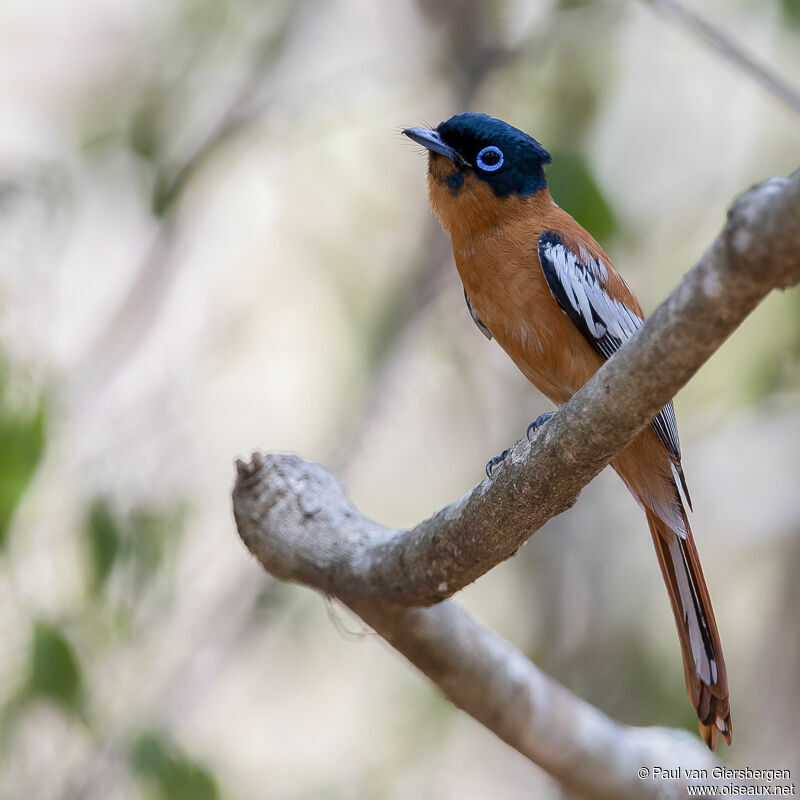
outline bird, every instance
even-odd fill
[[[600,245],[569,213],[559,207],[549,192],[545,170],[553,157],[536,139],[508,123],[483,113],[459,113],[434,128],[408,127],[402,133],[428,150],[428,201],[450,241],[470,316],[483,334],[499,344],[528,380],[556,405],[564,404],[642,325],[645,317],[641,306]],[[671,400],[636,439],[611,464],[644,511],[671,603],[680,642],[688,698],[696,712],[701,739],[713,751],[720,735],[731,745],[732,728],[726,668],[717,626],[686,509],[692,504],[681,464],[681,451],[674,408]],[[527,428],[529,437],[555,412],[542,415]],[[487,462],[488,477],[505,457],[508,450]]]

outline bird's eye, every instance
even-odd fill
[[[504,159],[502,151],[497,146],[487,146],[478,153],[476,160],[477,165],[483,170],[491,172],[497,170],[502,166]]]

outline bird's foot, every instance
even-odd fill
[[[558,412],[553,411],[542,414],[534,421],[529,425],[526,431],[526,435],[529,441],[532,435],[552,417]],[[503,462],[510,452],[512,448],[507,448],[501,453],[488,461],[485,468],[487,477],[491,478],[495,467],[499,464]]]
[[[545,423],[557,413],[555,410],[551,412],[543,413],[529,425],[526,431],[526,436],[530,442],[532,434],[536,433]]]
[[[507,448],[500,454],[491,458],[487,463],[485,469],[487,477],[492,478],[494,468],[499,464],[502,463],[511,451],[511,448]]]

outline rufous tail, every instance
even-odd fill
[[[681,501],[677,499],[685,526],[685,539],[653,512],[646,509],[647,518],[661,569],[669,594],[681,645],[687,693],[697,715],[701,737],[710,749],[714,750],[720,733],[729,746],[733,740],[728,687],[724,657],[709,595],[687,517]]]

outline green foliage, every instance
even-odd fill
[[[49,622],[39,620],[34,623],[28,678],[25,695],[32,698],[45,698],[71,710],[79,710],[83,692],[83,682],[81,668],[74,648],[58,627]]]
[[[95,590],[102,589],[113,567],[119,553],[123,535],[116,520],[112,514],[109,504],[105,499],[98,499],[91,506],[88,517],[88,535],[93,585]]]
[[[155,98],[148,98],[148,102],[142,104],[132,115],[127,132],[129,145],[132,151],[150,163],[157,164],[161,158],[163,149],[163,143],[159,127],[162,109],[160,104]],[[153,94],[157,94],[154,89]]]
[[[178,508],[168,511],[163,511],[146,507],[139,507],[132,512],[128,520],[128,535],[125,545],[125,555],[130,561],[135,585],[140,588],[148,582],[163,563],[169,547],[177,540],[183,524],[182,509]]]
[[[5,371],[0,363],[0,549],[5,544],[10,522],[14,512],[30,483],[43,455],[46,441],[46,409],[43,399],[39,398],[32,413],[12,408],[5,400]]]
[[[149,732],[141,735],[134,743],[130,753],[130,762],[134,771],[147,780],[155,787],[159,800],[218,800],[220,795],[215,778],[207,768],[184,755],[174,746],[157,733]]]
[[[800,0],[776,0],[780,8],[782,18],[785,23],[796,27],[800,27]]]
[[[584,155],[577,152],[553,152],[553,164],[547,168],[548,183],[554,199],[584,226],[601,243],[613,234],[617,228],[617,221],[613,210],[594,178]]]
[[[169,209],[175,198],[175,185],[174,181],[166,177],[163,171],[158,171],[153,189],[151,204],[151,211],[155,217],[160,218],[164,216]]]
[[[119,569],[123,574],[123,584],[129,597],[134,598],[148,586],[152,585],[153,576],[161,567],[168,549],[176,540],[182,528],[181,509],[165,511],[140,506],[129,513],[122,515],[117,512],[108,498],[101,497],[94,500],[87,512],[85,524],[91,591],[96,594],[103,589],[113,571]]]

